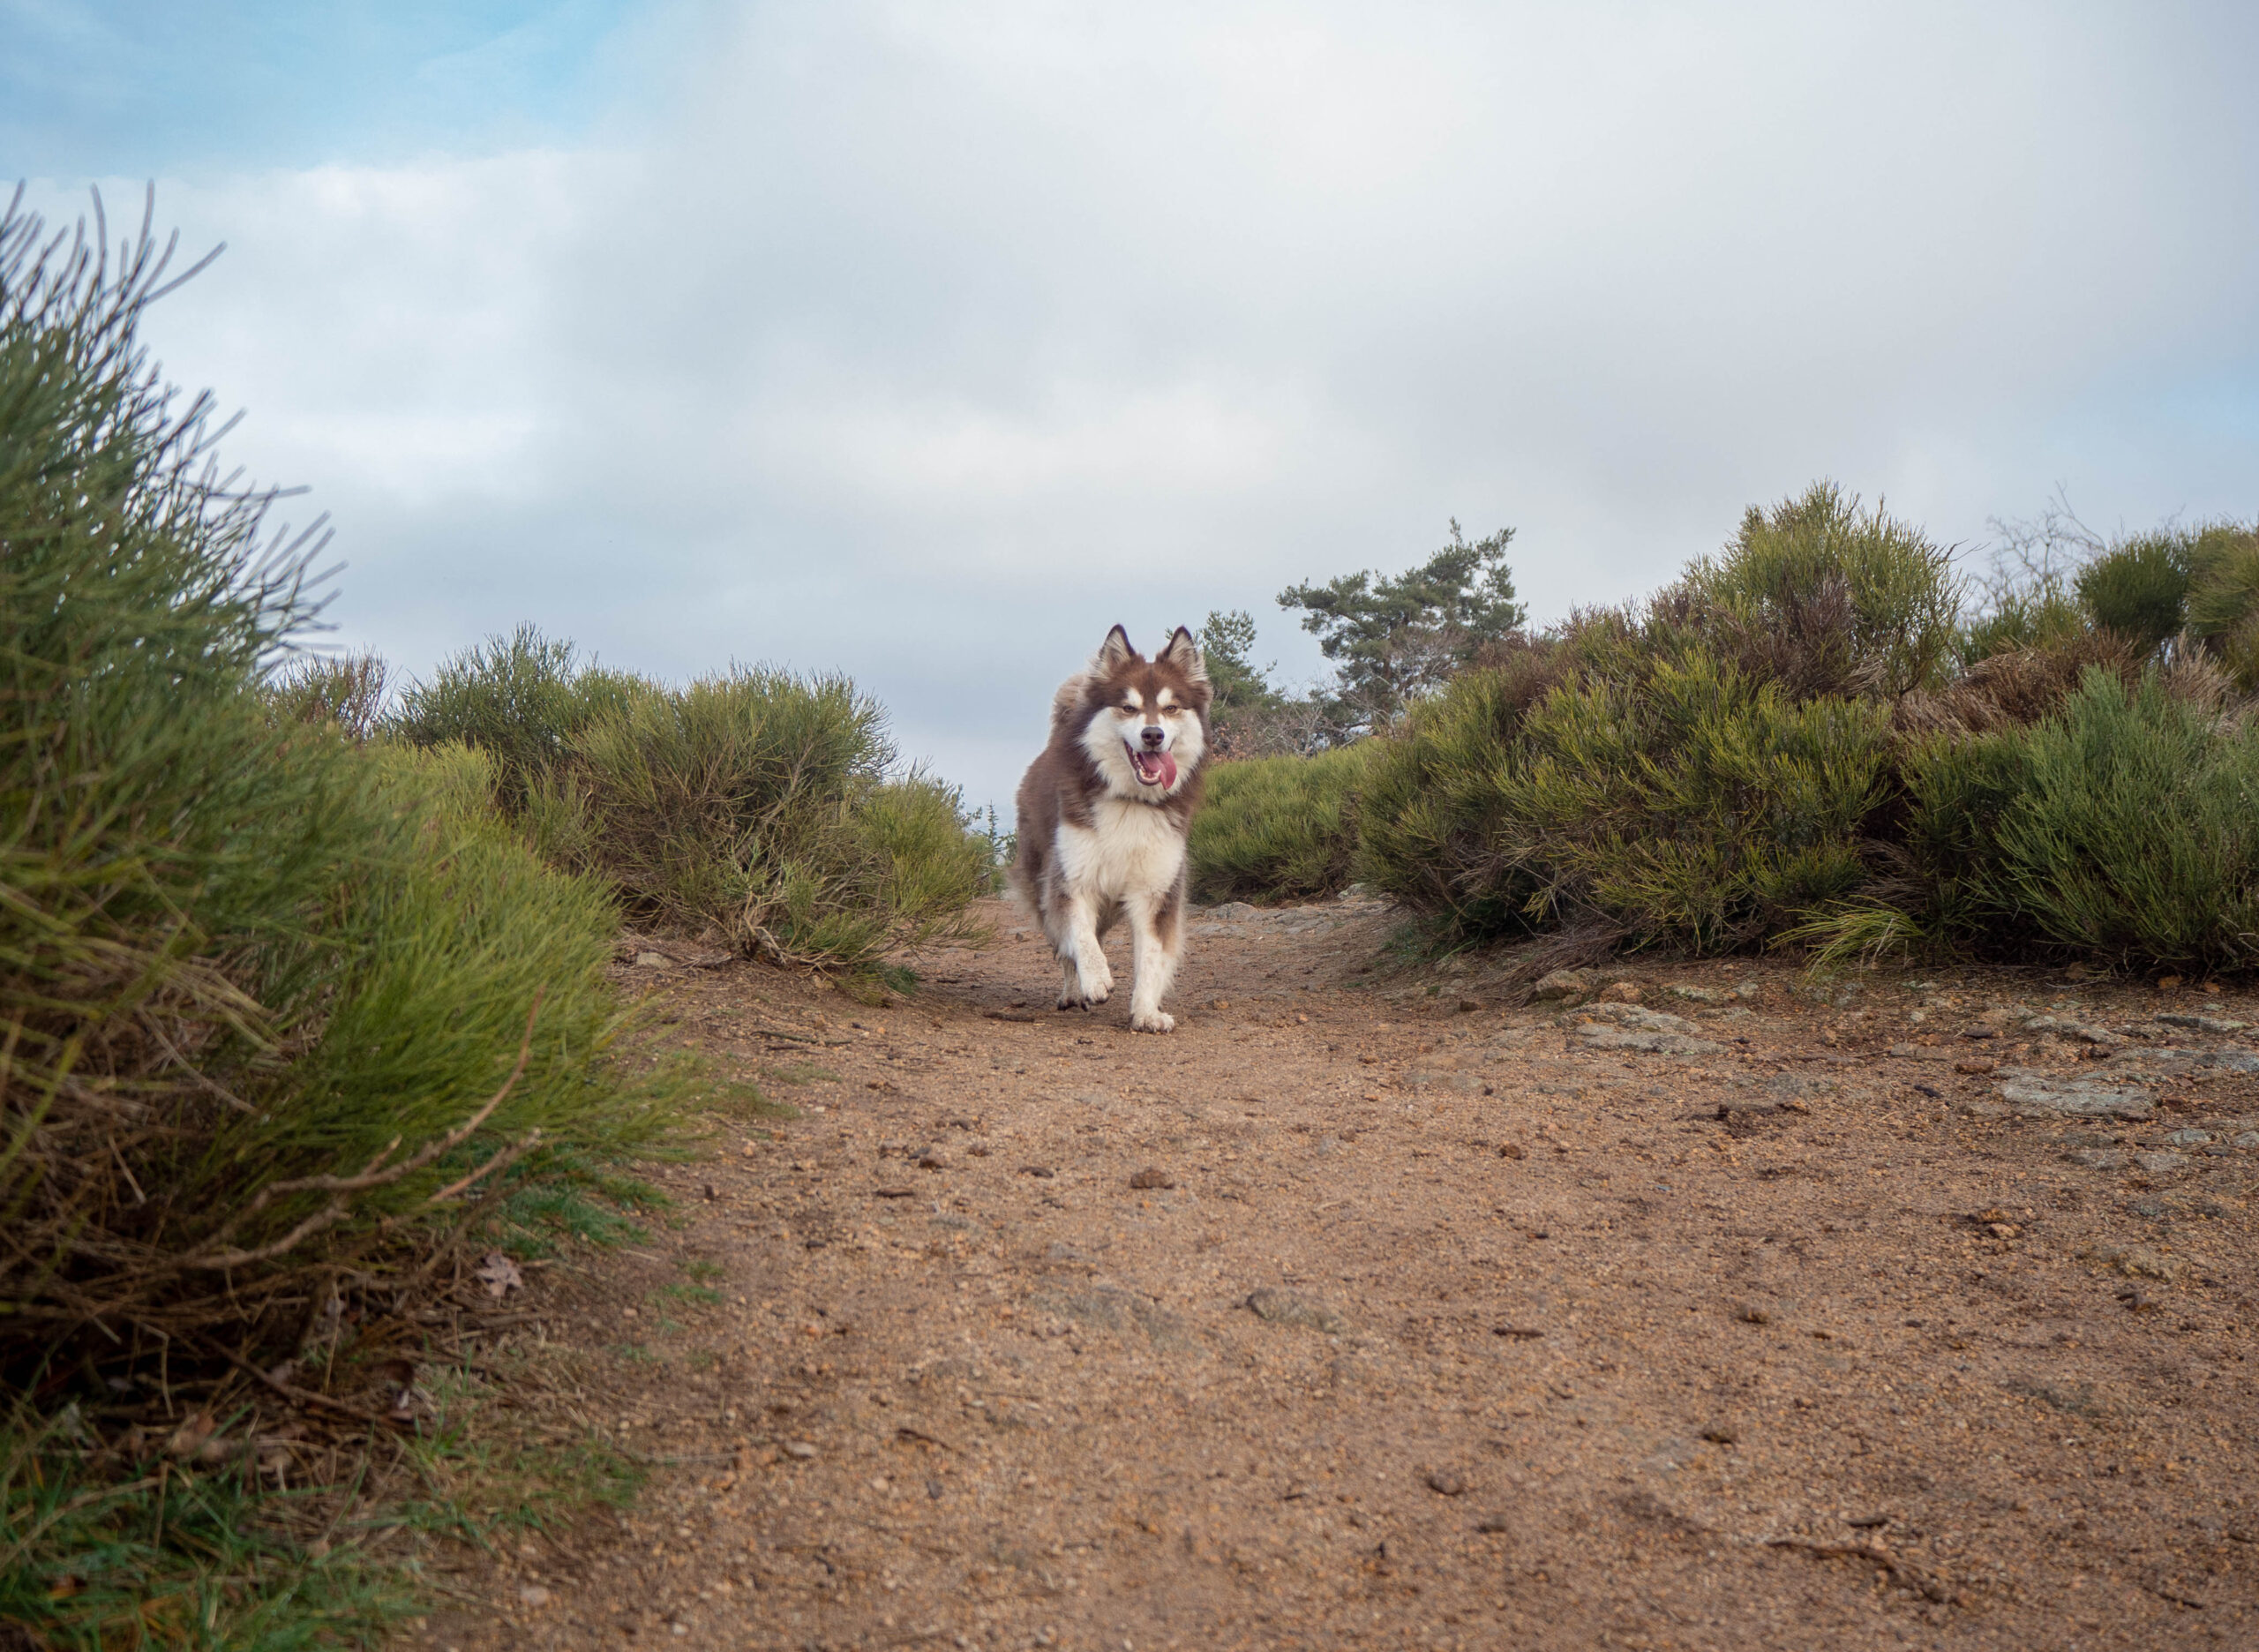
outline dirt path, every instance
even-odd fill
[[[1638,982],[1644,1007],[1502,1009],[1479,976],[1376,972],[1390,917],[1355,903],[1196,925],[1173,1037],[1131,1036],[1120,1002],[1086,1017],[1048,1010],[1053,965],[1032,938],[945,958],[913,1004],[875,1012],[767,969],[650,970],[694,1040],[805,1108],[770,1141],[737,1126],[719,1159],[668,1171],[684,1225],[580,1289],[537,1285],[537,1334],[613,1349],[621,1443],[668,1463],[623,1521],[526,1550],[468,1584],[496,1604],[431,1620],[439,1647],[1723,1648],[2259,1646],[2259,1413],[2244,1355],[2259,1305],[2249,1195],[2259,1173],[2259,998],[2079,987],[2036,972],[1860,976],[1827,1002],[1780,966],[1645,966],[1601,976]],[[2150,1098],[2150,1120],[2061,1115]]]

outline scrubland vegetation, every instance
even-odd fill
[[[569,1238],[620,1232],[641,1196],[626,1167],[672,1138],[701,1076],[652,1048],[640,1013],[606,980],[624,915],[702,930],[742,951],[835,970],[876,993],[887,953],[961,928],[988,860],[947,789],[897,766],[878,709],[845,683],[742,671],[675,690],[589,666],[530,632],[488,645],[390,698],[381,662],[309,656],[320,533],[274,529],[275,493],[236,487],[217,463],[208,397],[184,402],[158,378],[136,331],[168,274],[147,229],[112,249],[11,211],[0,226],[0,1621],[46,1645],[281,1645],[365,1632],[399,1604],[383,1571],[326,1538],[363,1487],[406,1476],[428,1501],[433,1437],[389,1367],[428,1357],[417,1306],[462,1287],[481,1251],[493,1277]],[[304,1461],[316,1445],[332,1483],[308,1489]],[[262,1431],[275,1411],[300,1414],[282,1444]]]
[[[1192,897],[1201,901],[1300,899],[1320,896],[1340,889],[1348,880],[1356,837],[1352,800],[1373,747],[1362,742],[1306,757],[1282,755],[1220,763],[1208,775],[1205,800],[1191,826]]]
[[[964,910],[987,883],[991,853],[964,815],[957,792],[919,772],[901,772],[879,706],[845,680],[741,668],[674,688],[579,662],[571,643],[545,639],[529,627],[461,655],[402,693],[379,730],[417,749],[472,748],[495,765],[497,805],[547,860],[604,881],[631,916],[684,928],[750,956],[836,970],[855,988],[909,984],[888,954],[971,934]]]
[[[2121,967],[2233,969],[2259,963],[2259,530],[2231,522],[2150,532],[2112,545],[2053,524],[2041,557],[2012,558],[1988,590],[1971,587],[1918,529],[1821,484],[1767,511],[1752,510],[1727,546],[1641,604],[1580,613],[1552,631],[1488,638],[1471,662],[1319,762],[1365,752],[1344,797],[1334,773],[1295,779],[1291,758],[1219,768],[1211,782],[1224,818],[1196,841],[1196,887],[1255,898],[1287,899],[1364,877],[1460,942],[1558,933],[1592,945],[1709,953],[1786,943],[1833,957],[1898,949],[1982,957],[2082,956]]]

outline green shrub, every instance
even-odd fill
[[[2258,961],[2259,721],[2233,698],[2259,687],[2259,531],[2230,523],[2148,536],[2098,552],[2074,578],[2045,570],[1994,589],[1992,612],[1964,626],[1944,555],[1918,533],[1822,485],[1769,512],[1750,512],[1735,542],[1644,604],[1576,615],[1559,633],[1462,675],[1377,747],[1357,801],[1362,874],[1456,935],[1503,936],[1571,924],[1587,935],[1701,953],[1785,939],[1835,957],[1917,943],[1996,956],[2076,950],[2130,961],[2246,967]]]
[[[1522,859],[1546,866],[1550,901],[1594,910],[1626,929],[1636,941],[1708,952],[1747,945],[1851,896],[1866,875],[1862,831],[1889,792],[1889,711],[1876,702],[1831,696],[1793,702],[1771,682],[1754,682],[1700,647],[1655,658],[1645,680],[1630,685],[1580,677],[1554,689],[1526,718],[1521,761],[1503,774],[1498,800],[1508,832],[1525,841]]]
[[[349,739],[359,743],[373,737],[380,725],[389,670],[383,658],[367,652],[344,657],[293,656],[270,674],[264,689],[274,715],[282,720],[321,725],[333,724]]]
[[[636,911],[694,929],[711,929],[747,953],[868,972],[890,951],[969,933],[964,909],[987,884],[989,856],[951,790],[918,774],[889,779],[894,757],[879,707],[839,677],[801,680],[777,671],[742,670],[694,682],[679,693],[645,693],[589,725],[574,740],[573,777],[583,790],[590,857]]]
[[[2122,637],[2140,656],[2147,657],[2183,628],[2190,588],[2191,565],[2188,544],[2180,536],[2162,531],[2127,540],[2085,565],[2073,581],[2075,594],[2097,625]]]
[[[550,782],[580,733],[605,714],[617,712],[655,687],[641,680],[582,661],[570,641],[546,638],[536,627],[525,624],[507,638],[494,636],[447,659],[429,680],[409,684],[384,731],[417,747],[458,743],[484,749],[495,758],[499,801],[514,819],[532,794]]]
[[[1947,552],[1931,544],[1918,529],[1888,516],[1880,507],[1869,512],[1832,484],[1821,483],[1766,513],[1751,507],[1734,541],[1718,556],[1698,562],[1686,575],[1685,589],[1708,612],[1689,617],[1707,640],[1745,674],[1772,681],[1795,698],[1820,694],[1900,695],[1934,682],[1949,662],[1959,621],[1959,597]]]
[[[2131,689],[2113,675],[2094,670],[2057,717],[2023,732],[1925,748],[1910,771],[1922,845],[1938,877],[1940,919],[1960,935],[2022,936],[2121,962],[2248,968],[2259,961],[2259,732],[2173,695],[2154,670]]]
[[[1362,807],[1366,863],[1374,882],[1464,935],[1511,935],[1572,920],[1605,922],[1635,942],[1712,951],[1751,943],[1850,897],[1868,875],[1864,830],[1889,797],[1889,709],[1877,702],[1831,695],[1793,700],[1773,682],[1754,680],[1685,632],[1682,610],[1646,624],[1625,615],[1586,616],[1567,642],[1509,669],[1465,675],[1377,755]]]
[[[1359,875],[1459,935],[1493,936],[1527,933],[1550,916],[1545,897],[1550,880],[1542,854],[1507,809],[1505,797],[1526,760],[1521,731],[1532,706],[1560,680],[1568,655],[1558,643],[1510,650],[1453,680],[1442,695],[1417,703],[1399,732],[1374,742],[1358,797]]]
[[[2244,693],[2259,693],[2259,529],[2247,529],[2233,523],[2218,523],[2198,531],[2188,546],[2192,576],[2188,608],[2189,629],[2218,658]]]
[[[1191,891],[1195,899],[1210,903],[1232,899],[1277,903],[1334,894],[1349,882],[1355,842],[1354,794],[1373,746],[1367,740],[1310,757],[1288,755],[1220,763],[1207,772],[1203,806],[1193,818],[1190,847]]]
[[[2090,634],[2089,617],[2077,600],[2055,581],[2034,588],[2007,592],[1988,610],[1965,621],[1955,637],[1952,654],[1963,669],[1990,658],[2015,651],[2053,648]]]
[[[0,1016],[8,1065],[0,1097],[0,1367],[17,1378],[51,1360],[127,1364],[167,1339],[177,1381],[213,1339],[249,1355],[292,1349],[321,1280],[349,1265],[355,1289],[385,1290],[510,1174],[537,1174],[545,1153],[616,1151],[657,1127],[658,1110],[610,1058],[625,1025],[601,978],[614,925],[601,890],[544,869],[479,807],[489,783],[467,753],[419,760],[355,746],[334,728],[276,717],[268,667],[311,616],[299,588],[311,539],[279,557],[259,548],[266,496],[219,492],[205,457],[204,402],[173,409],[134,340],[139,313],[162,268],[148,242],[119,269],[49,245],[19,222],[0,226]],[[522,1073],[476,1129],[453,1133],[510,1074],[537,993],[544,995]],[[462,1198],[433,1198],[476,1170]]]

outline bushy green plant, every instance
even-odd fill
[[[1866,876],[1863,828],[1888,794],[1890,736],[1888,709],[1872,701],[1836,696],[1793,701],[1770,682],[1753,682],[1699,645],[1656,660],[1643,679],[1632,684],[1585,676],[1563,684],[1531,710],[1523,727],[1524,757],[1504,775],[1498,794],[1505,832],[1527,842],[1521,859],[1547,867],[1548,901],[1597,910],[1643,942],[1661,942],[1699,952],[1731,949],[1782,930],[1812,912],[1847,899]]]
[[[2076,595],[2096,624],[2119,635],[2141,656],[2147,657],[2184,627],[2191,577],[2190,545],[2181,536],[2166,531],[2135,537],[2116,545],[2081,567],[2073,582]]]
[[[631,674],[606,670],[582,658],[571,641],[548,638],[529,623],[507,637],[493,636],[450,657],[425,681],[411,682],[402,691],[397,707],[385,723],[386,732],[417,747],[459,743],[489,751],[495,759],[499,802],[514,817],[530,797],[550,783],[582,729],[657,688]]]
[[[696,681],[679,692],[642,695],[587,726],[574,740],[574,774],[584,787],[592,858],[634,909],[694,929],[711,929],[749,954],[868,972],[890,951],[966,933],[965,907],[987,883],[988,855],[950,789],[916,774],[889,779],[894,757],[879,707],[841,677],[802,679],[780,672],[743,669]]]
[[[1890,712],[1880,702],[1842,696],[1790,697],[1774,683],[1750,679],[1671,620],[1660,623],[1618,616],[1586,616],[1572,639],[1512,669],[1467,673],[1377,756],[1362,808],[1367,864],[1376,882],[1465,934],[1513,934],[1572,919],[1602,920],[1639,942],[1716,951],[1762,939],[1850,896],[1868,875],[1864,829],[1889,795]]]
[[[2041,585],[2004,592],[1990,607],[1963,622],[1951,650],[1955,661],[1963,667],[2012,651],[2052,648],[2085,635],[2089,629],[2088,616],[2075,598],[2057,581]]]
[[[2259,693],[2259,529],[2217,522],[2194,535],[2188,552],[2192,574],[2187,614],[2191,633],[2214,654],[2245,693]]]
[[[318,725],[334,725],[349,740],[364,742],[375,735],[381,721],[389,672],[386,662],[375,654],[365,652],[344,657],[304,655],[291,656],[268,675],[264,691],[275,717]]]
[[[2259,732],[2173,695],[2154,670],[2131,688],[2114,676],[2093,671],[2058,716],[2023,732],[1925,749],[1910,774],[1924,846],[1940,874],[1940,918],[1963,934],[2029,933],[2044,943],[2124,962],[2246,967],[2259,962]]]
[[[1193,819],[1190,845],[1191,892],[1195,900],[1279,902],[1333,894],[1349,882],[1355,843],[1355,790],[1375,747],[1368,740],[1309,757],[1289,755],[1220,763],[1206,772],[1204,802]]]
[[[1556,644],[1515,650],[1454,680],[1442,695],[1416,707],[1400,731],[1375,743],[1359,794],[1359,873],[1377,887],[1462,935],[1490,936],[1527,933],[1548,917],[1543,894],[1551,881],[1548,863],[1507,812],[1506,795],[1520,780],[1527,756],[1521,732],[1532,707],[1561,680],[1566,652]]]
[[[1880,507],[1863,513],[1859,500],[1828,482],[1764,512],[1751,507],[1735,539],[1718,556],[1698,562],[1686,575],[1686,589],[1705,611],[1683,615],[1744,672],[1771,680],[1793,697],[1813,694],[1900,695],[1934,682],[1949,662],[1959,620],[1959,594],[1950,572],[1950,557],[1914,527],[1888,516]]]
[[[170,1338],[176,1371],[215,1337],[251,1352],[290,1347],[309,1306],[309,1271],[377,1284],[462,1217],[514,1165],[534,1169],[547,1145],[604,1150],[649,1131],[657,1117],[608,1054],[623,1025],[600,977],[613,927],[601,891],[545,870],[474,807],[486,779],[431,785],[424,765],[386,760],[320,725],[276,717],[268,669],[311,617],[299,579],[314,541],[259,542],[270,495],[223,492],[207,462],[203,399],[178,409],[147,364],[135,332],[163,266],[146,232],[121,267],[42,239],[35,219],[0,221],[0,1363],[15,1374],[62,1353],[128,1363],[154,1338]],[[522,1073],[506,1086],[537,993],[544,995]]]

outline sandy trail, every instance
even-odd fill
[[[492,1606],[432,1618],[420,1640],[445,1647],[1686,1648],[2259,1646],[2259,1413],[2244,1360],[2255,1292],[2249,1192],[2259,1172],[2259,1097],[2253,998],[2077,986],[2033,971],[1866,975],[1825,993],[1779,965],[1638,965],[1642,1010],[1505,1009],[1479,975],[1377,971],[1392,915],[1355,902],[1197,924],[1168,1038],[1130,1034],[1125,995],[1091,1016],[1052,1012],[1048,954],[999,909],[1000,945],[943,957],[915,1001],[877,1012],[769,969],[651,970],[688,1040],[805,1108],[798,1122],[727,1130],[718,1158],[665,1171],[683,1224],[575,1284],[537,1283],[535,1336],[592,1350],[620,1444],[664,1462],[637,1508],[458,1580]],[[2046,1094],[2153,1096],[2150,1119],[2012,1115],[2002,1083]]]

